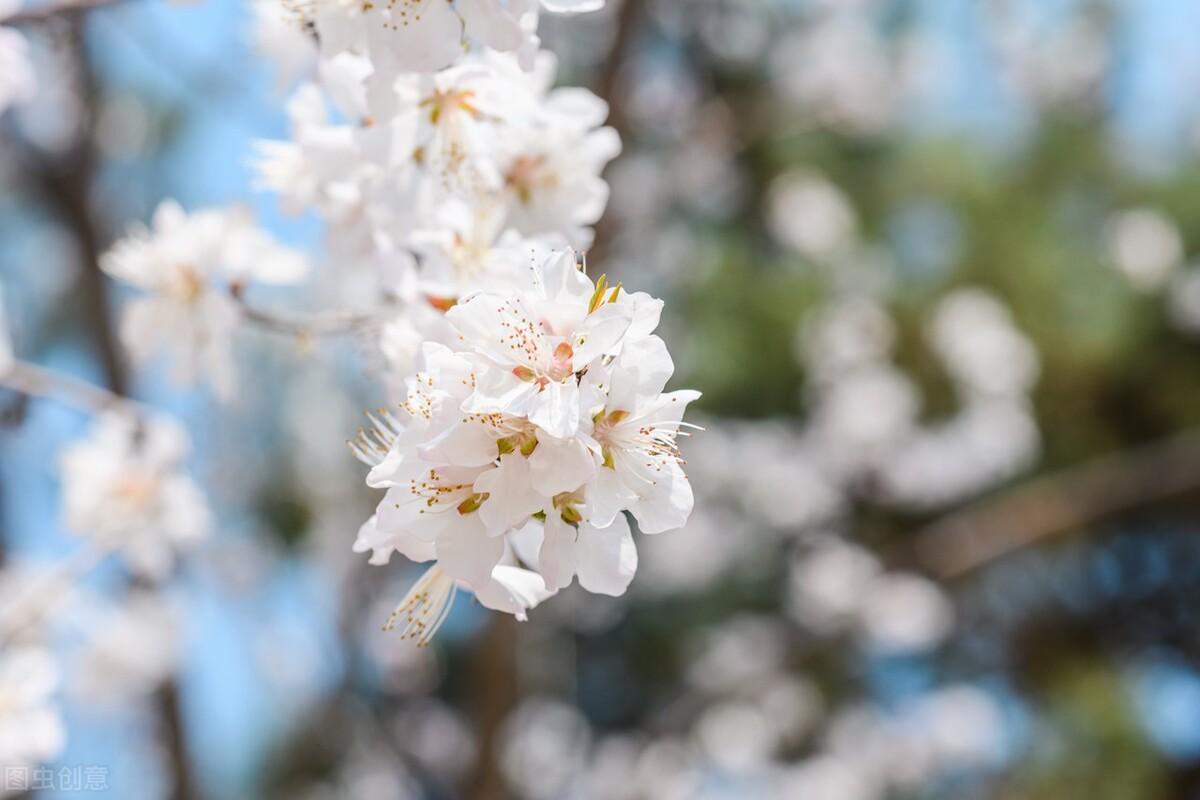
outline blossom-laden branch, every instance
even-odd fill
[[[229,295],[238,304],[243,320],[271,331],[301,339],[352,333],[379,326],[396,315],[400,309],[397,305],[364,312],[322,312],[307,314],[277,312],[250,305],[245,296],[245,285],[233,282],[229,287]]]
[[[166,576],[173,564],[176,551],[190,548],[211,529],[211,518],[201,491],[180,469],[190,449],[190,440],[181,425],[151,408],[74,377],[21,361],[13,361],[0,372],[0,386],[32,396],[58,402],[96,416],[90,434],[66,448],[59,458],[66,526],[84,539],[95,553],[119,552],[133,572],[144,579],[156,580]],[[78,577],[75,567],[68,574]]]

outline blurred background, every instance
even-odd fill
[[[543,18],[543,39],[561,60],[560,83],[586,85],[605,98],[626,148],[606,173],[614,191],[589,262],[667,301],[662,332],[679,364],[673,387],[704,391],[693,419],[708,429],[684,443],[698,507],[685,530],[638,539],[642,565],[628,595],[614,599],[567,591],[520,623],[463,601],[427,650],[381,632],[382,622],[419,571],[401,563],[372,569],[349,546],[377,500],[344,443],[386,394],[364,344],[349,337],[310,342],[252,330],[239,335],[243,393],[231,407],[170,384],[165,368],[132,374],[112,332],[123,292],[98,272],[97,259],[115,237],[169,196],[190,207],[243,201],[284,241],[302,247],[321,241],[315,219],[287,217],[252,181],[253,141],[287,135],[279,66],[262,55],[281,34],[259,6],[228,0],[173,5],[133,0],[12,21],[30,40],[39,92],[0,120],[0,279],[15,348],[22,358],[88,379],[178,415],[194,438],[193,467],[218,518],[217,533],[154,595],[112,600],[120,569],[102,565],[62,615],[54,640],[68,657],[62,704],[69,738],[59,766],[102,765],[112,798],[702,798],[1100,800],[1200,799],[1200,265],[1200,4],[1184,0],[627,0],[582,18]],[[59,513],[58,455],[88,424],[78,412],[0,391],[0,593],[71,549]],[[300,300],[336,308],[336,275]],[[78,796],[60,782],[39,796]]]

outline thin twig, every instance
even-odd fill
[[[0,374],[0,385],[32,397],[47,399],[62,403],[87,413],[100,413],[111,410],[118,410],[137,415],[144,416],[149,410],[135,402],[96,385],[67,374],[22,361],[16,361],[7,372]]]
[[[244,297],[244,286],[235,283],[230,285],[229,294],[240,306],[244,319],[265,329],[299,338],[305,338],[350,333],[376,325],[395,315],[400,310],[398,306],[385,307],[366,312],[323,312],[304,315],[298,314],[283,314],[251,306]]]
[[[79,589],[79,580],[112,553],[111,547],[81,547],[54,566],[44,582],[40,582],[30,591],[18,597],[8,606],[0,610],[0,644],[8,644],[15,640],[21,633],[44,619],[49,613],[72,597]]]
[[[1094,460],[1026,483],[996,497],[945,516],[918,533],[915,548],[919,559],[943,578],[965,574],[1007,554],[1054,536],[1076,530],[1115,514],[1152,504],[1200,487],[1200,430],[1189,430],[1151,444]]]

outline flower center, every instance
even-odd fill
[[[180,264],[175,266],[169,291],[172,297],[184,304],[189,305],[194,304],[204,292],[204,283],[192,266],[184,264]]]
[[[122,477],[115,487],[114,496],[115,501],[122,506],[132,510],[143,510],[151,506],[158,489],[158,478],[151,473],[143,471],[131,471]]]
[[[544,389],[550,382],[563,383],[574,376],[573,358],[574,354],[573,349],[568,342],[564,341],[556,346],[544,374],[539,374],[529,367],[521,366],[513,368],[512,373],[522,381],[539,383],[540,389]]]
[[[514,160],[505,174],[505,183],[507,187],[513,190],[523,205],[529,205],[532,201],[533,192],[538,188],[553,186],[556,182],[554,175],[542,172],[547,160],[542,156],[521,156]]]
[[[482,115],[480,111],[474,104],[475,92],[470,90],[452,89],[448,90],[436,90],[428,97],[423,100],[420,105],[429,108],[430,122],[436,126],[450,112],[461,111],[466,113],[475,119],[479,119]]]

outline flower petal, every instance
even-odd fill
[[[490,536],[498,536],[522,524],[534,513],[543,507],[545,500],[536,493],[530,485],[529,466],[524,456],[517,453],[509,453],[500,458],[498,466],[479,475],[474,484],[475,492],[487,493],[488,497],[479,508],[478,513]]]
[[[577,561],[576,568],[581,586],[590,592],[615,596],[625,593],[636,572],[638,557],[630,528],[624,516],[619,514],[608,528],[597,528],[585,522],[580,525],[579,534],[576,544]]]
[[[554,591],[569,586],[575,576],[577,563],[577,543],[578,529],[564,522],[558,512],[552,509],[547,513],[542,544],[538,556],[538,566],[548,587]]]
[[[488,536],[477,513],[463,515],[455,513],[456,521],[448,526],[436,542],[436,550],[439,564],[446,573],[456,579],[464,581],[474,589],[485,586],[490,582],[492,571],[501,559],[505,551],[504,538]]]
[[[595,459],[584,443],[577,438],[561,439],[547,435],[539,437],[537,446],[529,457],[530,477],[533,488],[541,494],[550,497],[560,493],[576,490],[590,479],[595,471]]]

